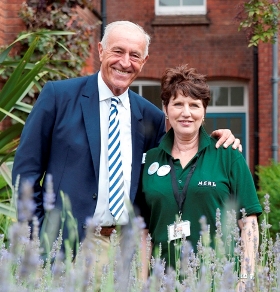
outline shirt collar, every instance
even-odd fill
[[[99,96],[99,100],[100,102],[106,100],[111,99],[114,95],[110,89],[108,87],[102,78],[101,73],[100,71],[98,74],[98,84]],[[118,97],[120,100],[125,109],[129,109],[129,103],[128,88],[124,93],[118,96]]]
[[[174,131],[172,127],[166,134],[163,138],[159,146],[164,151],[171,156],[172,146],[173,148],[174,136]],[[210,144],[210,138],[202,125],[199,130],[199,147],[198,152],[202,151],[205,148]]]

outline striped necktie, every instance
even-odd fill
[[[111,97],[111,104],[109,120],[109,126],[108,149],[108,153],[109,175],[109,209],[113,217],[118,220],[123,211],[124,205],[124,185],[122,165],[120,143],[120,133],[118,115],[117,105],[119,101],[120,101],[118,97]]]

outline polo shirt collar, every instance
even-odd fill
[[[161,149],[171,156],[172,146],[173,148],[174,136],[174,131],[172,127],[166,134],[163,138],[159,146]],[[209,145],[210,145],[210,138],[202,125],[199,130],[199,147],[198,152],[200,152]]]
[[[98,83],[99,97],[99,102],[110,99],[115,96],[106,84],[102,78],[101,73],[100,71],[98,74]],[[129,109],[130,105],[129,106],[128,87],[127,89],[122,95],[117,96],[120,100],[125,109]]]

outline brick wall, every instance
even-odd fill
[[[22,21],[18,16],[18,12],[23,1],[21,0],[1,0],[0,3],[0,45],[3,45],[12,43],[15,39],[16,35],[24,28],[24,25]]]
[[[18,12],[21,4],[24,1],[20,0],[1,0],[0,3],[0,46],[3,45],[7,45],[13,42],[15,39],[18,33],[23,29],[24,25],[22,21],[18,16]],[[2,130],[8,127],[11,123],[10,119],[5,119],[4,121],[0,123],[0,130]],[[0,87],[2,87],[2,83],[0,81]]]
[[[272,147],[272,141],[273,130],[272,115],[273,106],[272,97],[272,69],[273,71],[272,62],[272,44],[260,44],[258,48],[259,50],[259,161],[261,165],[267,165],[273,156]],[[280,161],[280,153],[278,150],[278,161]],[[278,111],[280,114],[280,108],[278,105]],[[280,137],[278,134],[278,140],[280,143]],[[278,83],[278,89],[280,89],[280,85]],[[278,53],[279,57],[280,55],[279,49]],[[280,66],[278,60],[278,67]],[[279,120],[278,123],[279,126]]]

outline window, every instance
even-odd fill
[[[159,108],[162,109],[162,105],[160,97],[160,92],[161,88],[160,87],[160,83],[155,81],[134,81],[130,87],[129,88],[140,95],[144,97],[148,100],[154,104]]]
[[[211,94],[211,100],[209,106],[238,106],[243,107],[244,105],[244,87],[240,86],[235,86],[237,87],[231,86],[218,86],[212,85],[214,86],[210,86]]]
[[[197,15],[202,14],[206,14],[206,0],[155,0],[155,11],[156,15],[173,15],[186,14],[184,15],[193,14]]]
[[[248,155],[247,143],[248,139],[248,104],[247,106],[248,98],[247,88],[246,84],[239,82],[226,82],[224,81],[218,82],[208,82],[210,87],[211,95],[211,100],[209,104],[207,109],[207,113],[205,119],[205,127],[208,133],[210,133],[214,130],[218,129],[227,128],[231,130],[235,137],[240,139],[243,147],[243,154],[246,159]]]

